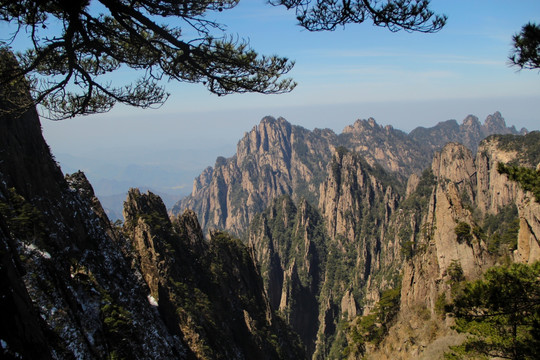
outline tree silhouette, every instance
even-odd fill
[[[224,25],[206,19],[209,12],[232,9],[240,0],[20,0],[0,0],[0,20],[9,24],[15,29],[8,39],[0,40],[0,46],[7,48],[17,40],[30,38],[28,50],[17,54],[18,67],[4,66],[0,67],[0,86],[5,86],[27,77],[34,104],[43,104],[44,116],[53,120],[109,111],[117,102],[144,108],[162,105],[169,95],[161,84],[165,80],[204,84],[210,92],[219,95],[249,92],[272,94],[288,92],[295,88],[296,82],[282,77],[290,71],[295,63],[284,57],[260,55],[250,47],[247,41],[226,35]],[[445,17],[436,16],[428,9],[429,1],[424,0],[352,1],[318,0],[314,6],[310,1],[270,1],[275,5],[283,5],[290,9],[296,9],[301,25],[311,30],[332,30],[338,25],[354,22],[359,23],[370,17],[376,25],[386,26],[393,31],[400,29],[428,32],[437,31],[444,25]],[[141,75],[131,83],[119,84],[117,78],[112,79],[111,74],[126,69],[134,69]]]
[[[429,9],[429,0],[388,0],[384,1],[376,0],[269,0],[272,5],[281,5],[296,11],[297,18],[299,25],[311,31],[332,30],[350,23],[362,23],[370,18],[374,25],[385,27],[394,32],[401,30],[429,33],[438,31],[445,25],[447,17],[443,15],[437,15]]]
[[[521,32],[513,36],[513,48],[509,58],[511,65],[519,67],[521,69],[540,69],[540,26],[534,23],[528,23],[523,26]]]

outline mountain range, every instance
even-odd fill
[[[266,117],[240,140],[234,157],[220,157],[195,180],[192,194],[178,203],[170,214],[159,196],[133,188],[127,195],[123,210],[124,224],[111,223],[82,171],[63,176],[42,136],[36,110],[20,114],[0,114],[0,304],[3,313],[0,328],[0,352],[5,359],[359,359],[436,359],[464,338],[452,328],[453,320],[440,310],[452,297],[457,272],[460,281],[478,279],[490,266],[512,262],[531,263],[540,259],[540,204],[533,194],[498,170],[501,164],[537,169],[540,162],[540,133],[508,128],[498,111],[481,124],[476,117],[468,116],[461,125],[451,120],[428,129],[418,128],[408,134],[388,126],[380,126],[373,119],[359,120],[339,134],[327,129],[310,131],[279,118]],[[0,89],[0,107],[10,110],[10,94],[21,89]]]
[[[203,229],[215,228],[224,229],[238,236],[242,235],[255,214],[266,208],[275,197],[286,194],[297,200],[304,197],[312,204],[318,204],[320,187],[327,173],[327,164],[331,161],[334,149],[342,147],[358,154],[372,167],[379,167],[404,182],[412,174],[420,174],[430,163],[435,151],[440,150],[447,142],[460,142],[475,152],[480,141],[491,134],[527,134],[527,129],[517,130],[513,127],[508,127],[499,111],[487,117],[482,125],[476,116],[469,115],[460,125],[454,120],[443,121],[431,128],[416,128],[408,134],[391,126],[380,126],[374,119],[358,120],[338,134],[328,129],[316,129],[311,131],[299,126],[292,125],[283,118],[266,117],[238,142],[236,154],[230,158],[219,157],[213,167],[208,167],[195,179],[191,195],[178,202],[171,210],[174,215],[189,207],[197,213]]]

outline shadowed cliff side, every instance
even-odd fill
[[[201,228],[193,211],[187,211],[170,221],[161,199],[152,193],[142,194],[136,189],[130,191],[124,207],[125,224],[124,231],[132,240],[136,258],[140,263],[141,271],[169,331],[183,338],[195,356],[202,359],[301,359],[305,356],[300,342],[283,321],[273,314],[263,289],[262,280],[246,247],[240,241],[220,232],[213,232],[208,243],[203,237]]]
[[[93,191],[82,174],[65,181],[42,136],[37,111],[31,110],[17,116],[7,115],[0,117],[0,223],[1,261],[2,321],[0,326],[1,352],[3,358],[47,358],[67,359],[71,358],[90,359],[114,356],[136,358],[161,359],[184,358],[184,346],[169,335],[162,322],[148,302],[145,286],[138,279],[123,251],[123,239],[111,235],[112,229],[107,219],[99,216]],[[7,110],[2,114],[10,114],[14,92],[26,90],[24,84],[13,84],[13,89],[1,89],[0,106]]]

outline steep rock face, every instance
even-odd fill
[[[355,317],[378,299],[380,289],[395,285],[394,270],[401,259],[401,255],[394,242],[380,243],[384,236],[384,229],[396,208],[399,198],[384,170],[373,168],[358,155],[343,148],[334,151],[333,159],[328,166],[328,177],[321,186],[320,214],[303,199],[297,207],[289,197],[281,197],[253,221],[248,232],[249,243],[262,270],[262,274],[272,307],[279,310],[300,335],[308,347],[308,352],[314,359],[333,358],[340,350],[334,343],[342,330],[338,325]]]
[[[157,304],[158,309],[170,332],[181,338],[187,344],[192,356],[197,358],[220,359],[295,359],[304,357],[301,345],[278,317],[274,316],[264,292],[261,278],[247,249],[240,241],[218,232],[212,233],[210,241],[205,241],[194,212],[188,211],[170,221],[161,199],[151,193],[142,194],[137,190],[130,190],[123,214],[126,220],[125,230],[131,237],[143,276]]]
[[[260,266],[265,288],[270,300],[271,307],[280,312],[302,339],[310,354],[314,352],[315,340],[318,327],[318,305],[316,297],[321,285],[326,256],[324,226],[319,214],[304,199],[297,208],[289,196],[282,196],[274,201],[271,206],[253,220],[248,233],[248,244],[257,262]]]
[[[499,173],[498,168],[499,163],[505,164],[510,163],[525,167],[538,169],[539,157],[540,132],[535,131],[521,137],[509,135],[491,137],[485,140],[479,149],[476,161],[478,172],[478,195],[477,204],[479,209],[486,214],[498,214],[500,210],[513,204],[516,205],[520,221],[517,247],[514,260],[516,261],[532,263],[540,258],[540,220],[539,205],[531,193],[524,191],[517,182],[509,181],[507,175]]]
[[[0,336],[2,340],[1,352],[3,356],[33,358],[70,358],[89,359],[119,356],[141,359],[182,358],[184,347],[168,334],[163,323],[147,300],[147,290],[133,271],[124,252],[124,238],[112,236],[112,228],[102,213],[91,187],[81,173],[64,179],[42,137],[37,113],[33,109],[17,117],[3,116],[0,120],[0,213],[2,256],[2,294],[11,294],[1,299],[3,312],[10,315],[2,322]],[[2,99],[1,106],[5,107],[10,105]]]
[[[540,206],[531,193],[525,192],[518,185],[496,170],[499,162],[512,162],[531,167],[538,162],[538,134],[534,132],[524,136],[494,136],[482,141],[475,160],[463,145],[451,143],[433,158],[432,169],[437,178],[437,184],[432,193],[427,212],[422,221],[422,227],[430,231],[418,233],[418,242],[414,256],[404,265],[399,320],[391,330],[385,342],[373,356],[386,359],[407,359],[436,356],[440,358],[449,345],[460,343],[463,339],[451,330],[451,319],[442,319],[436,305],[442,299],[452,299],[452,285],[462,278],[469,280],[477,279],[487,268],[505,261],[532,262],[539,259],[539,231]],[[518,223],[519,230],[512,230],[515,243],[497,243],[499,235],[493,228],[505,230],[507,238],[510,234],[506,225]],[[517,208],[510,219],[505,217],[511,207]]]
[[[235,234],[242,234],[255,214],[262,211],[276,197],[287,193],[296,199],[303,197],[310,198],[313,202],[317,197],[318,188],[329,156],[329,144],[335,143],[336,137],[331,130],[317,130],[312,132],[300,127],[291,125],[282,118],[276,119],[267,116],[238,143],[236,155],[229,159],[218,158],[213,169],[209,168],[195,181],[192,195],[183,200],[173,208],[173,213],[178,213],[186,208],[193,209],[199,216],[203,229],[207,230],[211,228],[226,229]]]
[[[469,224],[473,223],[472,215],[466,207],[467,202],[471,203],[475,201],[476,187],[476,172],[473,158],[471,153],[465,146],[455,143],[449,143],[434,158],[432,165],[433,174],[439,181],[434,198],[436,202],[432,216],[428,221],[433,224],[434,230],[433,238],[437,255],[441,277],[452,261],[460,261],[466,276],[475,277],[482,268],[477,262],[484,258],[479,250],[465,242],[457,241],[455,233],[456,224],[463,222]]]
[[[397,203],[396,195],[392,193],[391,187],[384,187],[389,185],[389,178],[385,178],[385,171],[375,171],[357,154],[340,148],[335,151],[333,159],[328,168],[328,178],[321,186],[319,208],[323,217],[327,218],[327,231],[331,238],[337,237],[346,239],[351,243],[358,240],[361,232],[366,232],[366,228],[377,229],[384,227],[382,223],[376,222],[389,218]],[[364,216],[367,212],[376,212],[378,206],[382,206],[380,217],[370,224]]]
[[[418,173],[422,171],[431,158],[431,153],[423,151],[422,146],[404,132],[396,129],[389,125],[384,127],[376,123],[372,117],[367,120],[358,120],[352,125],[345,128],[339,136],[341,145],[360,154],[371,166],[380,165],[387,171],[394,172],[403,176],[407,176],[413,173]]]

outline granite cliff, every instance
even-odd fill
[[[178,213],[188,208],[196,212],[205,231],[211,228],[223,229],[238,235],[243,233],[255,214],[265,209],[275,197],[285,194],[292,195],[296,200],[303,196],[313,200],[317,198],[318,187],[323,178],[326,164],[331,156],[329,146],[337,141],[336,136],[331,130],[318,130],[311,132],[301,127],[292,125],[282,118],[276,119],[267,116],[238,142],[236,155],[228,159],[220,157],[213,168],[207,168],[194,182],[192,194],[180,202],[172,209],[172,213]]]
[[[518,213],[511,206],[516,197],[508,195],[510,200],[501,201],[498,194],[518,187],[496,172],[497,161],[512,161],[516,156],[503,155],[495,145],[490,155],[502,157],[478,165],[492,142],[486,141],[476,157],[462,142],[475,149],[481,139],[494,132],[517,133],[514,128],[507,128],[502,116],[497,111],[481,125],[476,117],[468,116],[460,126],[454,120],[442,123],[430,129],[419,128],[409,134],[377,124],[373,119],[359,120],[338,135],[329,130],[309,130],[291,125],[283,119],[266,118],[239,142],[237,154],[230,159],[218,158],[214,168],[209,168],[195,180],[193,194],[175,207],[173,213],[190,206],[203,217],[203,229],[221,228],[243,236],[259,266],[270,305],[299,334],[312,359],[372,356],[385,356],[386,340],[392,338],[399,344],[404,334],[395,335],[398,322],[409,314],[419,313],[415,320],[419,324],[436,324],[437,329],[425,343],[429,344],[438,336],[448,336],[449,325],[440,326],[438,318],[429,323],[425,318],[441,295],[440,284],[448,280],[448,269],[459,264],[467,279],[475,278],[500,259],[499,249],[509,244],[456,241],[456,226],[479,230],[488,218],[493,222],[499,211],[504,212],[506,222],[514,224],[520,215],[534,221],[529,209]],[[514,260],[536,258],[535,236],[523,230],[519,237],[520,245]],[[368,319],[375,319],[378,334],[375,341],[358,341],[356,334]],[[422,346],[411,346],[402,352],[411,358],[422,353]],[[477,169],[482,166],[491,170],[485,174]],[[497,230],[485,227],[490,236]],[[391,307],[382,317],[382,307]],[[418,272],[424,276],[424,281],[417,280]]]
[[[539,155],[540,133],[533,132],[524,136],[492,136],[480,143],[475,157],[461,144],[449,143],[435,156],[431,167],[437,182],[430,196],[428,208],[422,220],[422,227],[429,232],[416,232],[414,236],[414,255],[403,265],[400,308],[398,319],[381,346],[371,355],[375,358],[390,359],[440,358],[449,345],[459,344],[464,338],[451,329],[453,319],[445,317],[441,306],[450,301],[458,281],[478,279],[487,268],[511,262],[531,263],[540,260],[540,205],[531,192],[524,191],[516,182],[511,181],[497,170],[499,163],[512,163],[535,169],[540,161]]]
[[[266,117],[239,141],[236,154],[230,158],[219,157],[213,167],[208,167],[194,181],[192,194],[179,202],[172,209],[172,214],[178,214],[188,208],[196,212],[205,233],[210,229],[221,229],[242,237],[254,216],[262,211],[278,196],[287,194],[295,201],[304,198],[316,207],[319,203],[320,187],[327,174],[327,165],[331,160],[334,149],[340,147],[356,152],[372,167],[378,166],[404,182],[412,174],[420,174],[429,164],[435,151],[439,150],[449,141],[464,142],[474,150],[480,140],[493,133],[518,133],[513,127],[508,128],[499,112],[488,116],[482,125],[475,116],[468,116],[460,126],[454,119],[428,129],[419,127],[408,134],[389,126],[380,126],[374,119],[358,120],[352,125],[345,128],[339,135],[328,129],[315,129],[311,131],[301,127],[292,125],[283,118]]]
[[[399,196],[382,168],[373,168],[357,154],[339,147],[334,153],[328,167],[328,176],[320,186],[320,198],[319,211],[303,198],[297,207],[290,197],[285,195],[274,201],[270,207],[252,221],[248,234],[248,241],[262,270],[262,274],[271,303],[300,335],[313,358],[328,358],[336,355],[335,337],[342,336],[340,324],[361,314],[366,297],[382,284],[386,287],[396,279],[384,275],[393,273],[387,265],[402,258],[400,253],[394,251],[395,244],[381,244],[385,229],[396,206]]]

